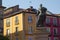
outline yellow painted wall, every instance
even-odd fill
[[[10,29],[10,35],[11,37],[9,38],[15,40],[17,36],[19,39],[19,40],[28,40],[29,36],[31,36],[33,40],[34,40],[34,33],[36,29],[36,15],[35,14],[27,13],[23,13],[25,14],[22,13],[20,14],[18,14],[14,16],[8,18],[10,18],[10,27],[7,27],[6,24],[6,20],[7,18],[4,19],[4,29],[3,33],[5,34],[2,35],[6,36],[6,30],[9,29]],[[19,24],[17,25],[15,25],[15,17],[18,16],[19,22]],[[30,24],[28,21],[28,16],[32,16],[32,22]],[[27,33],[29,32],[29,28],[31,25],[33,30],[32,34]],[[19,32],[18,36],[15,35],[15,31],[16,29],[14,28],[18,27],[18,32]],[[24,36],[24,34],[25,34],[25,35]],[[24,38],[25,36],[25,39]]]
[[[23,38],[24,34],[23,27],[23,13],[16,15],[8,18],[10,18],[10,27],[7,27],[6,24],[6,20],[7,18],[4,19],[4,29],[3,33],[5,34],[2,35],[6,36],[6,30],[9,29],[10,29],[10,34],[11,38],[9,38],[15,40],[16,38],[17,37],[20,39],[18,40],[24,40],[24,36]],[[17,25],[15,25],[15,17],[18,16],[19,22],[19,24]],[[16,27],[18,27],[18,34],[16,37],[15,33]]]
[[[28,30],[29,26],[32,26],[33,30],[33,34],[35,32],[36,28],[36,15],[35,14],[27,13],[24,15],[24,26],[26,34],[28,34],[29,31]],[[32,16],[32,22],[30,24],[28,21],[28,16]]]
[[[25,37],[26,35],[25,39],[28,40],[28,37],[31,36],[32,38],[32,40],[34,40],[34,33],[36,30],[36,14],[29,13],[25,13],[27,14],[24,14],[24,25]],[[32,22],[30,24],[28,21],[28,16],[32,16]],[[29,27],[31,26],[33,30],[32,34],[29,34]]]

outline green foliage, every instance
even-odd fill
[[[0,36],[0,40],[9,40],[8,37],[1,35]]]

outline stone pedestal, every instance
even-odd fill
[[[35,35],[35,40],[48,40],[48,36],[49,34],[46,29],[45,27],[37,27],[37,29]]]

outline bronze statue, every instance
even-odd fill
[[[47,8],[41,6],[43,5],[41,3],[40,8],[38,11],[37,15],[38,19],[37,23],[37,27],[44,27],[44,23],[46,18],[46,14]]]

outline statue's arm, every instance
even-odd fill
[[[37,16],[38,16],[40,12],[38,10],[37,12]]]

